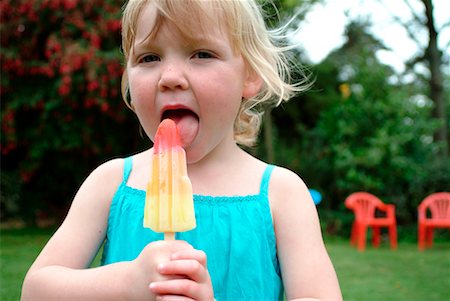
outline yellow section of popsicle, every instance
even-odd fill
[[[144,226],[149,228],[156,232],[180,232],[189,230],[196,227],[195,215],[193,201],[192,186],[187,173],[187,168],[185,151],[182,147],[178,131],[175,123],[171,119],[166,119],[161,122],[158,128],[155,138],[152,157],[152,164],[150,180],[147,187],[144,214]]]

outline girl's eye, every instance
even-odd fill
[[[150,55],[146,55],[141,58],[140,61],[146,63],[158,61],[160,60],[159,56],[152,54],[148,54]]]
[[[211,53],[207,51],[199,51],[195,53],[193,57],[195,58],[204,59],[208,59],[216,57]]]

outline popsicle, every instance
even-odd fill
[[[187,173],[187,167],[185,150],[182,148],[180,136],[176,125],[174,121],[170,119],[164,119],[160,124],[155,135],[152,159],[151,175],[147,187],[144,214],[144,226],[149,228],[156,232],[164,232],[166,240],[173,239],[176,232],[188,231],[196,227],[195,215],[193,201],[192,186]]]

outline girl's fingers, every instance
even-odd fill
[[[198,261],[194,259],[181,259],[179,260],[174,260],[167,262],[159,264],[157,268],[159,273],[166,276],[173,275],[184,276],[196,282],[209,282],[209,274],[205,266]]]
[[[206,267],[207,259],[205,252],[195,249],[191,249],[178,251],[173,253],[171,256],[172,261],[173,260],[195,260],[205,267]]]
[[[157,300],[213,300],[213,293],[212,286],[206,263],[206,254],[202,251],[191,248],[187,248],[175,252],[170,256],[170,260],[165,262],[160,263],[157,267],[158,272],[168,279],[164,281],[156,281],[150,284],[149,288],[151,292],[158,296]]]
[[[158,296],[156,297],[156,301],[192,301],[193,299],[188,297],[182,296],[162,295],[164,296]]]
[[[206,299],[202,296],[202,292],[199,288],[199,284],[189,279],[176,279],[172,280],[156,282],[151,283],[149,287],[152,293],[158,296],[157,300],[201,300]]]

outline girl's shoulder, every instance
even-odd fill
[[[274,165],[273,171],[272,174],[272,179],[273,187],[275,188],[279,187],[284,188],[287,186],[294,186],[303,187],[304,183],[302,179],[298,174],[291,170],[282,166]]]
[[[272,173],[269,185],[269,191],[271,200],[275,206],[280,202],[287,204],[289,201],[298,202],[299,200],[302,201],[310,202],[310,195],[307,187],[305,183],[301,177],[293,171],[283,167],[279,166],[275,166]]]
[[[82,185],[81,190],[88,188],[90,194],[106,196],[106,199],[111,199],[117,188],[121,183],[123,178],[124,162],[124,158],[117,158],[106,161],[98,166],[91,172]]]
[[[142,166],[142,161],[145,161],[145,158],[148,157],[148,150],[135,154],[129,157],[121,158],[117,158],[111,159],[99,165],[90,175],[96,179],[102,179],[102,181],[107,181],[111,183],[119,183],[124,180],[125,168],[125,160],[127,159],[129,160],[130,168],[135,169],[140,166]]]
[[[96,178],[100,178],[106,180],[112,180],[113,183],[122,178],[123,174],[123,172],[125,159],[123,158],[115,158],[107,161],[103,163],[98,166],[91,172],[90,177]]]

